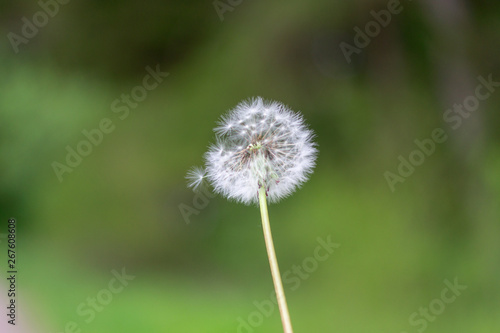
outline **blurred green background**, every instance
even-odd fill
[[[6,247],[7,218],[16,217],[18,226],[18,324],[27,332],[281,332],[278,310],[269,306],[272,285],[258,210],[217,197],[199,201],[185,185],[185,172],[193,165],[200,165],[218,117],[244,99],[255,96],[281,101],[303,114],[316,134],[320,152],[314,175],[296,194],[269,208],[280,268],[291,280],[284,283],[295,332],[497,332],[500,328],[500,207],[500,115],[500,91],[494,91],[471,112],[460,118],[460,127],[442,117],[449,110],[474,96],[480,76],[500,82],[500,3],[496,1],[403,1],[385,26],[369,24],[394,1],[144,1],[71,1],[65,4],[46,0],[39,2],[0,2],[0,141],[1,247]],[[406,159],[419,148],[414,141],[428,139],[435,128],[442,128],[448,137],[403,181],[389,187],[386,171],[398,175],[399,155]],[[114,127],[97,145],[90,145],[88,155],[58,179],[53,162],[66,165],[67,149],[76,149],[86,138],[82,131],[93,131],[107,117]],[[157,68],[170,74],[137,103],[118,112],[111,104],[123,94],[139,93],[146,75]],[[310,266],[319,238],[329,238],[340,245],[327,259]],[[342,41],[355,47],[356,27],[365,32],[366,25],[372,28],[368,42],[346,58],[341,49]],[[450,303],[442,302],[442,292],[455,280],[468,287]],[[132,278],[116,294],[109,285],[122,269]],[[180,207],[197,210],[184,219]],[[1,285],[3,301],[7,302],[5,278]],[[6,255],[0,261],[5,275]],[[430,307],[428,318],[421,312]]]

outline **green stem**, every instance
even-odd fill
[[[287,304],[277,261],[271,232],[268,213],[266,195],[266,191],[263,185],[259,190],[259,199],[262,222],[265,241],[269,261],[275,290],[283,327],[285,333],[293,333],[292,327]]]

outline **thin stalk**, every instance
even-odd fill
[[[259,199],[262,222],[265,241],[273,281],[284,331],[286,333],[293,333],[290,317],[283,287],[282,282],[274,247],[270,225],[267,206],[266,191],[263,185],[259,190]]]

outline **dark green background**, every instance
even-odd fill
[[[498,1],[402,1],[402,9],[348,64],[339,46],[342,41],[353,45],[355,31],[374,19],[370,12],[387,9],[387,1],[242,1],[224,14],[221,21],[211,1],[70,1],[15,53],[7,34],[21,34],[24,16],[30,20],[41,7],[35,2],[0,1],[0,184],[2,231],[5,237],[8,217],[18,220],[19,322],[30,332],[64,332],[66,323],[74,321],[83,332],[237,332],[238,318],[248,319],[257,308],[253,303],[268,300],[273,289],[257,207],[240,205],[216,196],[186,223],[179,205],[193,206],[194,193],[185,187],[185,173],[191,166],[201,164],[217,118],[242,100],[254,96],[278,100],[301,112],[316,135],[320,153],[315,171],[308,182],[292,196],[269,208],[279,263],[283,273],[314,255],[318,237],[342,244],[294,289],[284,284],[295,332],[418,332],[424,325],[408,322],[413,313],[439,299],[448,279],[468,287],[426,327],[425,332],[496,332],[500,327],[500,241],[500,171],[499,91],[495,91],[455,130],[442,118],[445,111],[474,94],[480,76],[500,82],[500,7]],[[400,154],[406,159],[417,147],[414,141],[428,139],[435,128],[443,128],[448,138],[392,192],[383,174],[387,171],[397,173]],[[52,162],[64,163],[68,145],[74,149],[84,138],[82,131],[96,129],[103,118],[110,118],[115,127],[71,173],[65,173],[61,183],[55,175]],[[156,67],[171,74],[121,121],[110,104],[142,83],[147,66]],[[123,269],[135,278],[89,323],[77,311],[78,306],[108,286],[114,271]],[[282,326],[276,308],[253,332],[279,332]],[[0,258],[4,273],[7,257]]]

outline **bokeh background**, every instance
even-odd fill
[[[295,332],[497,332],[500,328],[500,208],[500,139],[499,122],[500,91],[494,91],[454,129],[443,117],[446,111],[475,93],[479,76],[500,82],[500,3],[496,1],[401,1],[399,12],[363,47],[346,58],[340,47],[342,42],[355,46],[356,31],[375,19],[371,11],[386,10],[391,1],[139,1],[71,1],[65,4],[42,0],[55,14],[44,21],[40,2],[0,1],[0,145],[1,247],[5,248],[8,217],[18,219],[18,326],[8,327],[2,314],[2,332],[208,332],[280,332],[281,324],[277,308],[259,310],[273,291],[258,209],[216,197],[203,201],[186,187],[184,175],[192,165],[200,165],[218,116],[252,95],[281,101],[303,114],[316,134],[320,152],[314,174],[299,192],[269,208],[280,269],[296,282],[284,283]],[[399,155],[406,159],[418,148],[413,141],[428,139],[435,128],[442,128],[448,137],[404,181],[396,183],[392,191],[384,175],[387,171],[398,174]],[[78,165],[58,179],[52,163],[66,164],[67,146],[73,149],[85,138],[81,131],[96,129],[105,117],[115,125]],[[123,118],[110,105],[142,84],[148,66],[170,74]],[[340,246],[306,275],[292,270],[312,259],[318,240],[329,237]],[[115,270],[135,277],[119,293],[106,292]],[[467,286],[450,304],[439,301],[448,281]],[[35,17],[42,25],[35,32],[24,26]],[[23,38],[23,28],[30,36],[14,47],[12,33]],[[6,279],[2,279],[2,302],[6,302]],[[7,259],[4,253],[0,261],[4,277]],[[431,305],[428,320],[420,313]],[[180,211],[189,207],[187,219]]]

